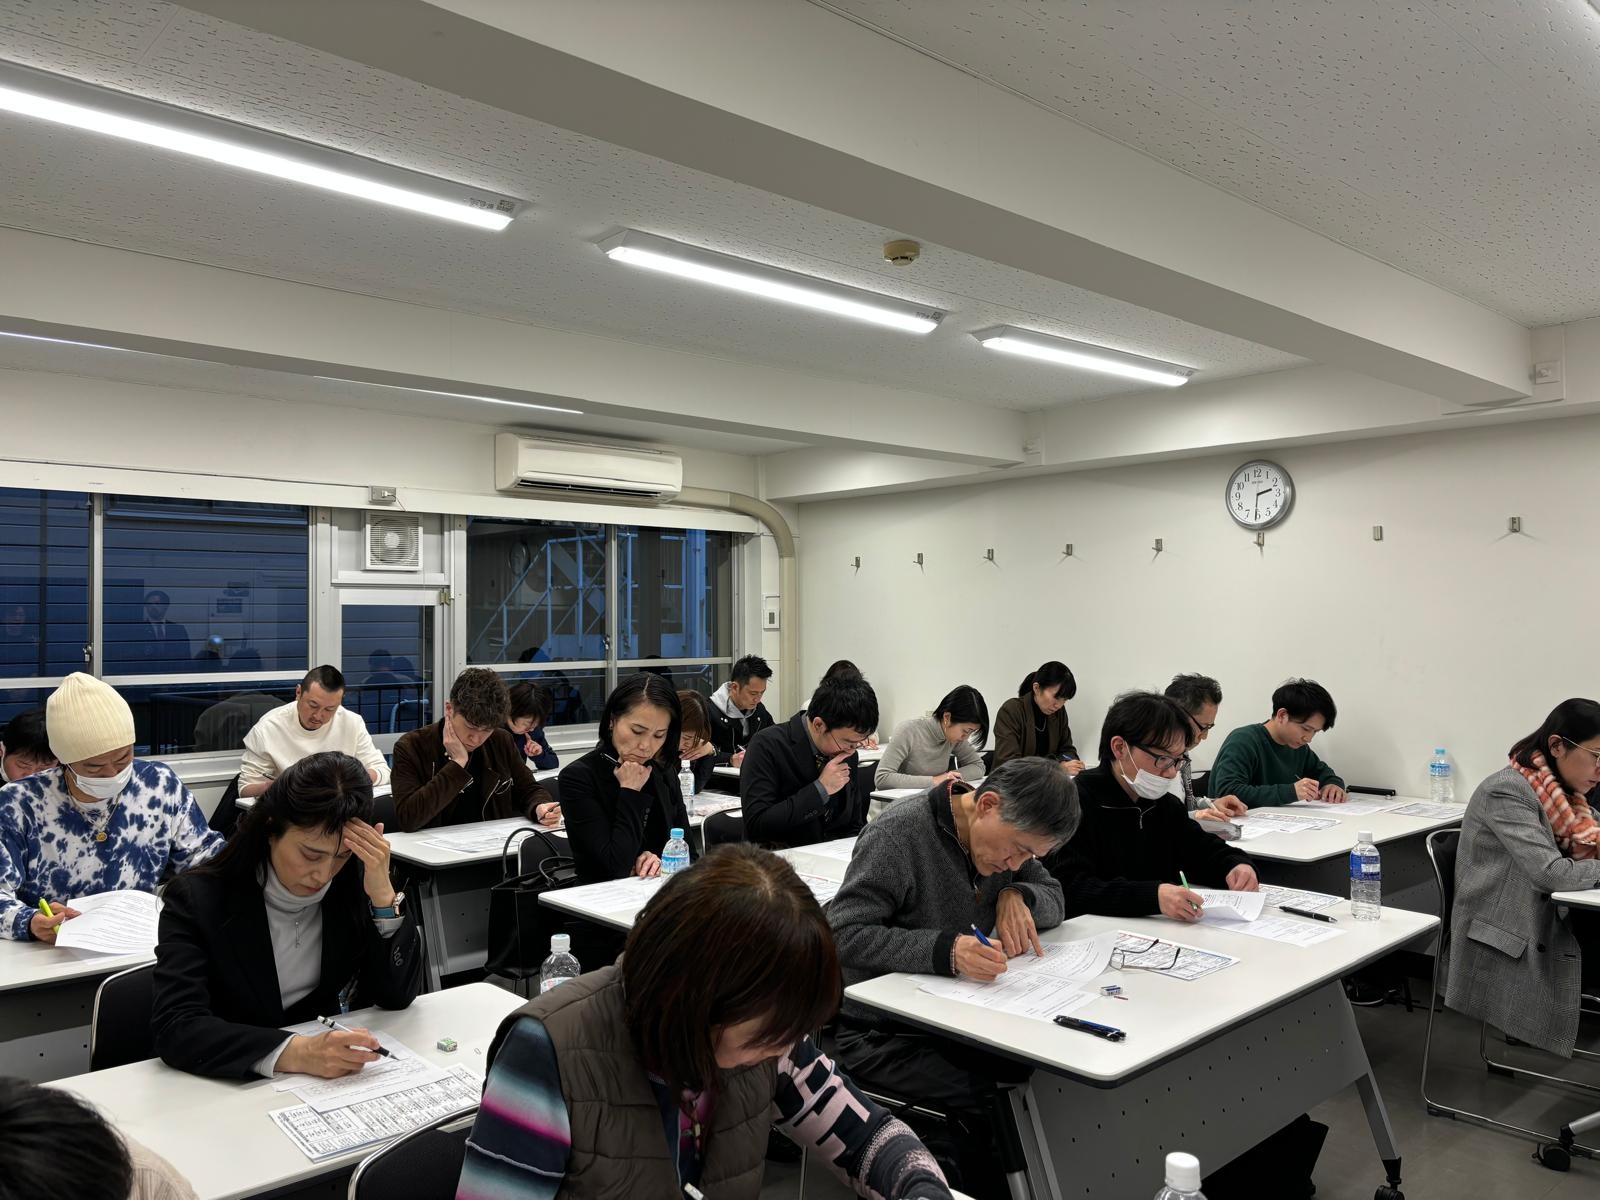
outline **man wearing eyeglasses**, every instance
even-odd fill
[[[1137,691],[1116,698],[1101,729],[1098,766],[1077,775],[1081,819],[1076,833],[1045,862],[1062,886],[1067,915],[1094,914],[1131,917],[1161,914],[1187,923],[1203,915],[1203,898],[1184,884],[1251,892],[1260,887],[1248,854],[1209,834],[1188,816],[1184,802],[1168,794],[1171,781],[1179,774],[1195,737],[1192,720],[1182,706],[1166,696]]]
[[[1316,734],[1333,728],[1338,711],[1328,690],[1313,680],[1291,678],[1272,694],[1273,716],[1264,723],[1247,725],[1230,733],[1215,758],[1209,783],[1214,794],[1234,794],[1250,808],[1277,806],[1318,799],[1332,804],[1346,801],[1344,781],[1309,748]]]

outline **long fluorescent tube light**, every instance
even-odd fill
[[[904,331],[925,334],[937,328],[944,312],[892,297],[644,233],[628,230],[598,242],[599,248],[612,260],[748,294]]]
[[[1195,369],[1110,348],[1008,326],[999,326],[975,332],[972,336],[986,348],[1072,367],[1095,371],[1165,386],[1182,386],[1195,374]]]
[[[579,410],[527,401],[481,395],[348,378],[317,375],[315,379],[431,395],[465,399],[520,408],[572,415],[584,415]]]
[[[505,195],[397,167],[379,161],[5,61],[0,61],[0,111],[60,124],[443,219],[491,230],[504,230],[525,203]]]

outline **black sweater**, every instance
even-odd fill
[[[1159,913],[1158,888],[1163,883],[1179,884],[1182,871],[1191,885],[1225,889],[1227,874],[1236,866],[1251,862],[1248,855],[1211,834],[1187,814],[1184,802],[1167,794],[1153,801],[1131,799],[1113,775],[1114,766],[1102,764],[1076,776],[1081,820],[1075,835],[1045,860],[1048,868],[1062,884],[1068,917],[1085,914],[1134,917]]]
[[[641,852],[660,854],[673,827],[684,829],[686,838],[690,827],[676,773],[658,762],[651,764],[649,778],[641,791],[622,789],[615,775],[617,763],[605,748],[598,746],[562,769],[559,777],[562,814],[580,882],[587,884],[629,877]]]
[[[855,836],[863,829],[870,792],[856,777],[871,774],[857,771],[858,756],[853,752],[847,761],[852,771],[849,781],[836,793],[827,797],[816,782],[830,756],[819,753],[811,740],[804,710],[784,724],[764,729],[749,741],[740,771],[740,792],[746,840],[755,843],[791,847]]]

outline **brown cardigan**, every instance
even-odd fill
[[[1014,758],[1040,756],[1065,761],[1079,757],[1074,744],[1065,706],[1046,720],[1046,745],[1036,747],[1032,698],[1013,697],[1004,702],[998,712],[995,724],[995,748],[991,770]]]
[[[407,833],[424,828],[519,816],[532,818],[536,806],[553,799],[528,768],[515,738],[504,729],[498,729],[469,756],[466,768],[460,767],[445,754],[442,721],[405,733],[394,746],[391,785],[399,828]],[[479,786],[462,796],[475,781]]]

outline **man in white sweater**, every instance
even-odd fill
[[[262,793],[291,764],[317,752],[336,751],[353,756],[365,766],[375,785],[388,784],[391,772],[381,752],[375,746],[359,713],[341,706],[346,681],[335,666],[321,665],[310,670],[296,689],[296,700],[270,711],[260,719],[245,737],[240,776],[240,796],[249,797]]]

